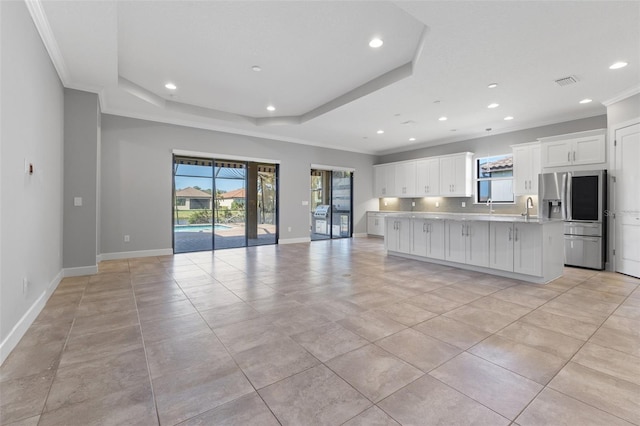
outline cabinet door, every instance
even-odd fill
[[[455,190],[455,169],[456,163],[454,157],[446,157],[444,158],[440,158],[439,164],[440,172],[440,195],[445,196],[452,196]]]
[[[416,175],[416,161],[411,162],[395,164],[395,195],[399,197],[410,197],[415,195]]]
[[[418,219],[414,219],[412,223],[413,241],[411,254],[419,256],[426,257],[427,255],[427,234],[428,222],[424,220]]]
[[[398,251],[399,243],[399,234],[397,230],[398,224],[397,219],[393,218],[386,218],[385,223],[385,248],[389,251]]]
[[[540,144],[536,144],[538,145],[531,146],[530,150],[531,164],[531,174],[529,184],[529,190],[528,194],[538,195],[538,175],[542,172],[541,159],[541,149]]]
[[[566,166],[571,164],[572,150],[571,142],[566,140],[561,141],[547,142],[542,144],[542,167],[551,167]]]
[[[465,263],[466,259],[465,253],[466,249],[466,227],[465,222],[457,221],[445,221],[445,254],[444,258],[449,261],[461,263]]]
[[[397,228],[398,236],[398,247],[397,251],[403,253],[410,254],[412,245],[412,234],[411,219],[397,219],[398,224]]]
[[[583,165],[600,163],[604,163],[606,160],[606,156],[605,135],[595,135],[597,136],[586,137],[573,140],[573,146],[572,161],[574,165]]]
[[[516,223],[514,226],[514,272],[536,276],[542,276],[542,230],[539,225],[531,224],[526,224]]]
[[[369,214],[367,216],[367,234],[372,235],[378,235],[377,230],[378,232],[378,227],[377,218],[376,216]]]
[[[469,196],[471,195],[470,191],[471,187],[469,180],[471,177],[471,171],[468,166],[471,164],[464,153],[453,157],[453,163],[454,167],[452,183],[453,183],[453,196]]]
[[[431,220],[427,222],[427,252],[426,256],[435,259],[444,259],[445,245],[445,222],[442,220]]]
[[[538,190],[538,175],[541,171],[540,150],[540,144],[535,145],[513,146],[513,152],[514,184],[513,191],[515,195],[526,195],[537,194]]]
[[[466,263],[472,265],[488,267],[489,265],[489,222],[468,222],[466,226],[466,234],[467,238],[466,245]]]
[[[387,192],[386,183],[386,178],[387,170],[388,166],[378,166],[374,168],[374,194],[378,197],[385,197]]]
[[[438,158],[433,159],[419,160],[416,164],[416,195],[421,196],[434,196],[440,194],[440,162]]]
[[[490,262],[489,267],[495,269],[503,270],[512,272],[514,268],[514,253],[513,230],[513,223],[506,223],[490,222]]]

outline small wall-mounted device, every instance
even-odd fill
[[[24,163],[24,168],[25,174],[32,175],[34,172],[34,165],[25,158]]]

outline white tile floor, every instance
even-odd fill
[[[468,425],[640,425],[640,280],[613,273],[567,268],[563,277],[543,287],[478,273],[385,256],[381,239],[357,239],[279,246],[269,246],[107,262],[101,263],[99,275],[64,279],[32,327],[0,369],[0,423],[20,425],[156,424],[303,425]]]

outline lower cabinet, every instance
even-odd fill
[[[542,235],[539,228],[539,225],[518,223],[498,223],[494,222],[490,224],[490,260],[489,267],[496,269],[530,275],[538,276],[542,275]]]
[[[411,254],[411,245],[412,235],[411,218],[386,217],[385,245],[387,250],[407,254]]]
[[[384,237],[385,227],[385,215],[377,213],[367,213],[367,234],[371,235],[380,236]]]
[[[436,259],[444,259],[444,221],[440,220],[413,219],[412,224],[412,228],[413,238],[411,254]]]
[[[489,266],[489,254],[487,249],[489,246],[489,222],[473,221],[451,221],[447,220],[445,223],[445,260],[472,265],[487,267]]]

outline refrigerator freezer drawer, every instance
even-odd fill
[[[602,230],[602,223],[596,222],[582,222],[566,221],[564,224],[564,235],[572,235],[600,237],[603,235]]]
[[[601,270],[604,269],[603,254],[603,242],[601,237],[592,237],[570,236],[565,235],[565,265],[582,267]]]

